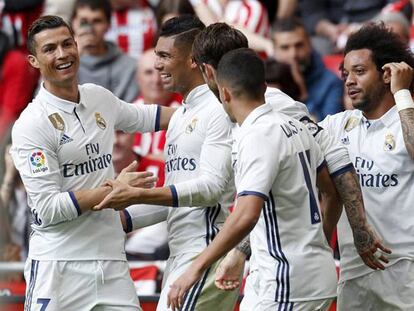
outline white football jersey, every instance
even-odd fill
[[[347,111],[326,117],[320,124],[335,136],[348,151],[357,173],[362,190],[365,208],[368,220],[382,238],[384,245],[392,249],[392,254],[387,256],[390,260],[389,266],[404,258],[414,260],[414,219],[412,210],[414,199],[414,162],[408,154],[403,139],[400,119],[395,106],[379,119],[375,120],[367,120],[360,110]],[[344,212],[338,224],[338,235],[341,257],[341,280],[351,279],[374,271],[363,263],[354,246],[352,232]]]
[[[134,105],[123,102],[106,89],[93,84],[79,85],[80,102],[78,104],[61,99],[48,92],[42,85],[38,94],[22,113],[13,128],[11,154],[28,193],[28,202],[34,217],[33,232],[30,241],[29,257],[36,260],[125,260],[124,243],[125,235],[122,229],[118,212],[110,209],[97,212],[90,211],[81,213],[78,203],[73,192],[83,189],[98,188],[106,179],[114,177],[112,162],[112,153],[115,129],[131,132],[140,131],[152,131],[159,127],[160,109],[155,105]]]
[[[339,175],[353,168],[351,162],[347,153],[347,149],[337,142],[332,135],[310,119],[308,109],[303,103],[296,101],[278,89],[270,87],[267,87],[265,94],[265,102],[270,104],[274,110],[285,114],[304,123],[319,145],[325,157],[330,174],[333,176]]]
[[[250,235],[253,262],[261,276],[260,296],[280,302],[312,300],[334,297],[336,293],[336,272],[331,250],[323,232],[320,209],[316,192],[316,170],[326,165],[322,153],[311,134],[302,123],[276,111],[268,104],[264,104],[250,113],[239,129],[234,146],[236,157],[233,162],[238,197],[245,195],[255,195],[264,199],[265,203],[258,222]]]
[[[172,117],[167,132],[164,151],[166,160],[165,165],[166,179],[165,186],[169,185],[174,196],[174,207],[170,209],[167,221],[168,225],[170,253],[173,256],[187,252],[201,252],[210,242],[218,232],[219,225],[223,223],[228,213],[227,209],[220,204],[222,196],[226,191],[232,176],[231,163],[231,123],[220,103],[205,84],[194,88],[189,94],[181,107],[179,107]],[[198,207],[210,205],[210,207]]]

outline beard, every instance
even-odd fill
[[[370,111],[374,110],[381,101],[385,95],[387,91],[387,85],[383,83],[379,82],[376,86],[371,89],[368,89],[365,93],[364,91],[364,96],[358,101],[352,102],[352,106],[356,109],[360,110],[365,113],[369,113]]]

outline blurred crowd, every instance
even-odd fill
[[[407,44],[407,48],[414,48],[414,21],[413,14],[414,0],[372,0],[366,1],[336,0],[89,0],[0,0],[0,203],[0,261],[25,261],[27,254],[31,218],[24,189],[8,153],[11,126],[36,93],[39,83],[39,74],[27,62],[26,34],[31,23],[41,15],[60,15],[72,25],[81,57],[79,76],[80,83],[91,82],[103,86],[125,101],[140,104],[154,103],[169,106],[179,106],[182,100],[179,95],[164,91],[158,71],[154,68],[155,56],[153,48],[161,24],[170,18],[182,14],[197,14],[206,25],[220,21],[228,23],[239,29],[248,37],[251,47],[257,50],[266,62],[266,79],[269,85],[278,87],[293,98],[305,103],[316,121],[321,121],[327,115],[351,108],[343,91],[340,67],[342,60],[341,52],[349,35],[367,21],[382,21],[395,32]],[[138,170],[148,170],[158,176],[158,186],[164,183],[164,155],[165,132],[149,134],[128,134],[117,131],[113,153],[114,171],[119,172],[135,159],[139,162]],[[165,222],[138,231],[130,235],[126,243],[126,251],[131,260],[162,260],[168,258],[167,233]]]

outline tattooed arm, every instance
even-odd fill
[[[412,97],[412,95],[409,90],[412,83],[414,70],[406,62],[394,63],[386,63],[382,68],[382,69],[390,75],[390,90],[393,95],[400,117],[404,142],[408,153],[411,158],[414,159],[414,103]]]
[[[399,111],[399,114],[401,122],[403,137],[406,148],[408,153],[413,160],[414,158],[414,108],[410,108]]]
[[[384,267],[378,259],[386,263],[389,262],[383,254],[378,257],[374,256],[374,253],[379,249],[385,253],[391,253],[391,250],[382,245],[381,241],[373,229],[369,225],[366,218],[362,194],[361,190],[355,170],[353,169],[337,176],[333,179],[340,197],[343,203],[351,229],[353,233],[355,247],[364,263],[373,269],[384,269]]]

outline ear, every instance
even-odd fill
[[[222,96],[222,100],[227,103],[231,103],[230,102],[232,98],[231,94],[228,88],[224,86],[222,88],[221,86]]]
[[[385,84],[390,84],[391,82],[391,72],[389,68],[385,68],[382,74],[382,79]]]
[[[191,53],[189,56],[190,65],[191,69],[198,69],[198,66],[193,57]]]
[[[28,60],[31,66],[37,69],[39,69],[39,64],[37,58],[33,55],[29,54],[27,57]]]
[[[208,79],[211,80],[215,79],[215,75],[216,71],[213,67],[212,65],[208,64],[204,64],[205,69],[205,73]]]

